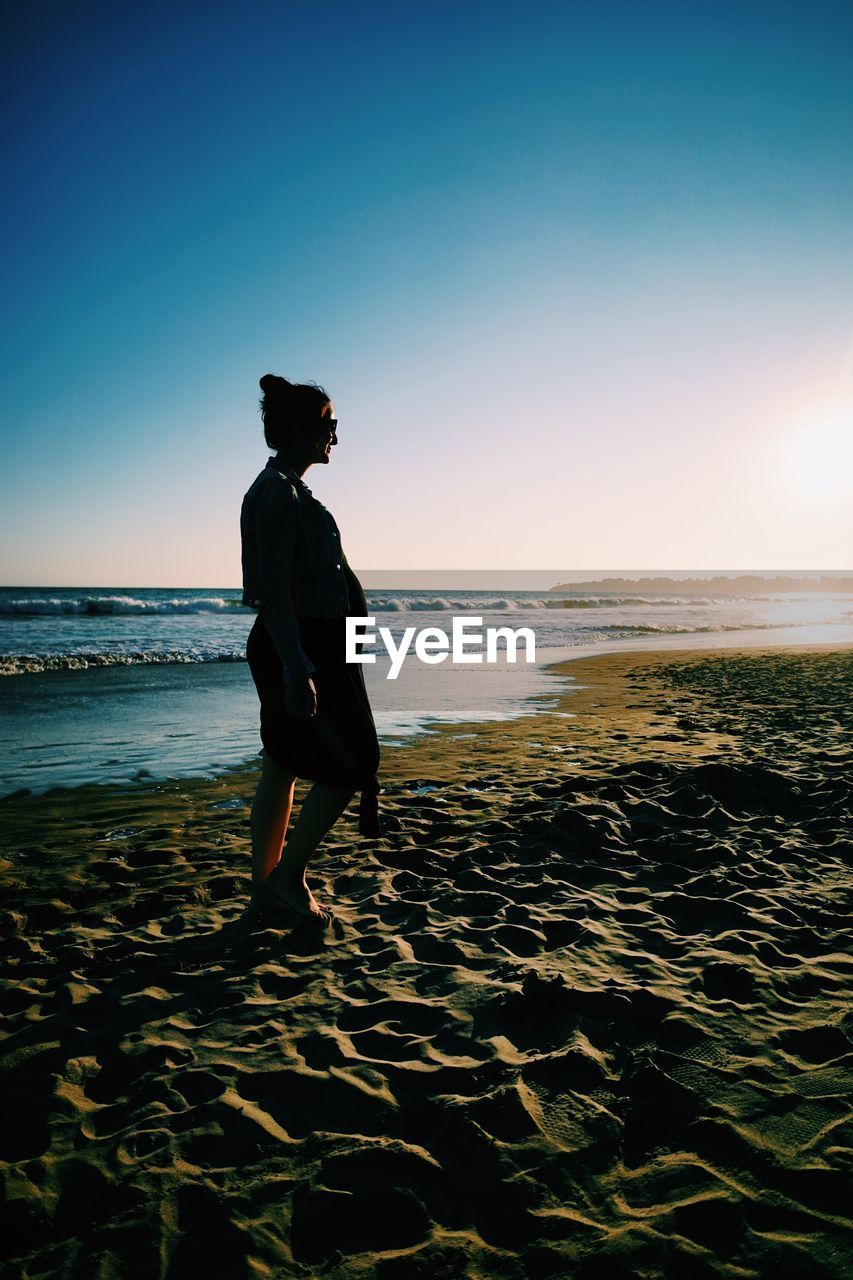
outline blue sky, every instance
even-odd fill
[[[306,479],[339,520],[351,562],[361,569],[738,566],[848,568],[851,560],[849,421],[852,406],[853,12],[844,4],[309,3],[246,2],[239,5],[42,4],[7,9],[3,76],[8,135],[2,384],[1,581],[38,584],[235,585],[239,578],[239,498],[267,457],[257,416],[257,378],[268,370],[325,384],[336,400],[341,439],[332,466]]]

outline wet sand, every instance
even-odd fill
[[[626,1280],[630,1277],[826,1278],[851,1274],[851,1174],[850,849],[852,650],[794,649],[610,654],[563,664],[568,680],[550,711],[507,723],[450,727],[383,754],[385,841],[360,841],[354,812],[336,828],[314,870],[317,895],[338,913],[326,936],[257,925],[248,916],[248,816],[255,766],[216,779],[111,789],[94,787],[2,802],[3,1059],[0,1246],[10,1278],[312,1277]]]

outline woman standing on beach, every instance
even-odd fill
[[[259,697],[263,766],[251,815],[253,907],[326,924],[331,914],[317,903],[304,878],[311,856],[357,790],[361,788],[360,833],[380,835],[377,809],[379,749],[361,666],[345,662],[345,616],[368,613],[362,587],[346,561],[335,520],[302,480],[309,466],[330,463],[337,427],[333,404],[324,389],[269,374],[260,379],[262,417],[267,445],[275,451],[244,497],[241,513],[243,603],[260,610],[247,642],[247,657]],[[296,777],[314,780],[289,839],[285,842]]]

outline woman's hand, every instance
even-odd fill
[[[304,678],[292,681],[285,686],[285,705],[287,713],[295,718],[303,719],[312,718],[317,714],[317,696],[315,684],[309,675]]]

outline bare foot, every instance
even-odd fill
[[[275,909],[292,917],[318,924],[328,924],[332,917],[331,912],[319,904],[304,880],[295,886],[272,873],[260,888],[260,901],[261,909]],[[258,889],[253,891],[252,900],[254,904]]]

